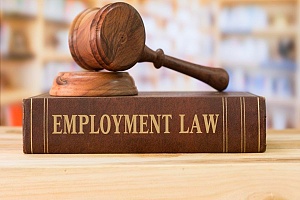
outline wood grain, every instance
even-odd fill
[[[90,72],[60,72],[53,82],[52,88],[49,93],[53,96],[113,96],[136,95],[138,94],[138,92],[133,79],[127,72]]]
[[[155,52],[145,45],[145,29],[142,19],[137,10],[127,3],[118,2],[106,5],[103,8],[89,9],[83,12],[76,17],[72,24],[69,37],[69,45],[71,53],[75,61],[81,66],[86,69],[95,70],[99,70],[104,68],[111,71],[121,71],[129,69],[134,66],[137,62],[153,62],[156,68],[163,66],[195,78],[204,82],[216,89],[222,92],[227,87],[229,80],[228,74],[224,69],[218,68],[213,68],[195,64],[184,61],[165,55],[163,51],[159,49]]]
[[[124,3],[112,3],[114,4],[109,4],[101,8],[88,9],[79,14],[72,23],[69,36],[69,45],[71,53],[75,61],[81,66],[86,69],[93,70],[98,70],[104,68],[113,71],[120,71],[128,69],[137,63],[143,52],[145,41],[145,31],[142,19],[136,10],[128,4]]]
[[[81,26],[81,22],[84,17],[88,14],[92,12],[94,12],[98,10],[98,8],[93,8],[91,9],[87,9],[82,12],[76,17],[71,25],[71,27],[69,33],[69,48],[72,56],[74,60],[77,64],[83,68],[88,70],[92,70],[96,67],[97,71],[103,68],[97,62],[95,66],[95,64],[93,56],[91,56],[91,52],[90,45],[86,45],[87,38],[84,38],[81,40],[77,38],[82,38],[82,32],[79,32],[79,27]],[[88,25],[84,25],[85,28]],[[84,48],[80,50],[79,51],[80,48]]]
[[[0,199],[80,199],[86,198],[103,199],[251,199],[299,199],[300,193],[300,131],[269,131],[267,139],[268,147],[266,153],[260,154],[148,154],[134,155],[130,154],[120,155],[46,155],[26,155],[22,153],[22,139],[21,128],[0,127]]]
[[[155,51],[151,50],[149,47],[145,46],[144,53],[141,58],[139,62],[153,62],[155,67],[158,68],[164,66],[168,68],[187,75],[195,78],[202,81],[207,84],[219,91],[223,91],[227,88],[229,81],[229,75],[224,69],[220,68],[215,68],[199,65],[178,59],[164,54],[163,50],[159,49]]]
[[[98,37],[91,43],[96,42],[97,50],[99,51],[94,51],[95,56],[98,53],[107,66],[106,69],[113,71],[121,71],[129,69],[137,63],[143,52],[145,44],[145,30],[143,22],[141,17],[137,11],[130,5],[125,3],[113,3],[103,10],[101,15],[94,19],[97,23],[96,36]]]

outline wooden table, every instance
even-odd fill
[[[46,155],[27,155],[22,153],[22,139],[21,128],[0,127],[0,199],[107,199],[251,199],[300,199],[300,130],[269,131],[267,137],[267,152],[260,154],[150,154],[134,155],[130,154],[122,155]]]

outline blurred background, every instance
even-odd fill
[[[146,45],[153,49],[162,48],[166,54],[186,60],[208,66],[225,68],[230,73],[230,83],[227,91],[246,91],[265,96],[267,100],[267,128],[272,129],[300,128],[300,4],[300,0],[186,0],[130,0],[126,1],[134,6],[142,16],[146,30]],[[49,91],[55,76],[61,71],[78,71],[82,69],[73,62],[68,47],[68,31],[72,21],[78,13],[89,7],[101,7],[113,1],[95,0],[1,0],[1,30],[0,34],[1,44],[1,125],[17,126],[22,124],[22,99]],[[150,64],[142,63],[129,70],[135,81],[139,91],[193,91],[214,90],[204,84],[196,80],[167,69],[156,69]]]

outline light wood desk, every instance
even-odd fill
[[[21,128],[0,127],[0,199],[113,199],[251,199],[300,199],[300,130],[274,131],[269,131],[267,137],[267,152],[260,154],[166,154],[134,155],[130,154],[120,155],[36,155],[26,155],[22,153],[22,139]]]

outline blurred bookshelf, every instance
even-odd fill
[[[203,0],[191,0],[187,2],[179,0],[132,0],[126,1],[136,7],[144,20],[146,32],[146,44],[153,49],[162,48],[166,54],[203,65],[223,67],[229,71],[231,80],[228,90],[233,91],[246,91],[265,96],[267,100],[267,122],[268,128],[276,129],[291,128],[300,128],[300,32],[300,0],[221,0],[217,1]],[[78,13],[88,7],[101,7],[114,1],[104,0],[1,0],[1,125],[21,125],[21,120],[11,120],[20,116],[22,99],[39,93],[48,92],[57,73],[61,71],[77,71],[81,70],[72,59],[68,47],[68,31],[72,21]],[[198,81],[167,69],[156,70],[150,63],[140,63],[128,71],[134,78],[139,91],[191,91],[212,90],[211,88]]]
[[[230,0],[221,0],[218,5],[219,13],[218,20],[219,26],[217,63],[229,71],[231,79],[230,84],[228,89],[236,91],[240,90],[252,92],[256,94],[265,96],[267,100],[267,127],[276,129],[293,128],[300,128],[300,86],[299,82],[300,72],[299,65],[300,61],[299,48],[300,33],[299,32],[299,16],[300,6],[298,0],[242,0],[238,1]]]

